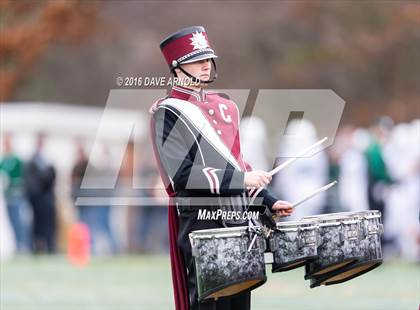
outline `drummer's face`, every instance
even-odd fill
[[[204,59],[206,60],[202,60],[191,63],[181,65],[182,69],[189,73],[191,75],[199,79],[204,81],[208,81],[210,79],[211,71],[211,63],[210,59]],[[178,77],[182,80],[187,80],[187,76],[180,70],[179,69],[175,69],[176,72]],[[202,84],[198,87],[203,87],[204,85]]]

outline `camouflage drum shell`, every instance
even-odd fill
[[[381,238],[383,231],[383,225],[381,222],[381,212],[374,210],[369,211],[365,211],[357,212],[357,214],[360,218],[361,224],[361,241],[360,241],[361,259],[364,261],[378,260],[382,259]]]
[[[248,251],[252,240],[255,234],[250,234],[247,227],[237,227],[235,228],[226,228],[206,230],[207,235],[204,230],[190,233],[190,237],[196,269],[199,299],[202,300],[221,289],[244,281],[256,279],[260,280],[259,286],[266,282],[264,254],[266,242],[262,234],[258,234],[254,243],[250,250]]]
[[[324,215],[318,216],[320,244],[317,249],[318,251],[318,257],[313,261],[308,264],[306,269],[307,273],[306,277],[311,274],[320,271],[325,268],[338,263],[352,260],[359,259],[362,254],[360,248],[361,240],[361,222],[358,216],[353,216],[347,213]],[[317,218],[315,216],[307,218]]]
[[[273,264],[272,268],[273,272],[284,271],[302,266],[306,261],[317,257],[318,227],[315,221],[296,221],[290,222],[277,223],[277,228],[269,239],[270,250],[273,252]]]

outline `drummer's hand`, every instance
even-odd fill
[[[277,216],[282,217],[290,216],[294,210],[294,209],[290,203],[286,201],[279,200],[272,206],[272,210],[275,211]]]
[[[260,170],[255,170],[253,171],[245,172],[244,183],[244,184],[247,189],[264,187],[270,183],[272,179],[272,176],[267,172]]]

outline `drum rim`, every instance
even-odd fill
[[[310,225],[312,226],[296,227],[281,227],[283,228],[276,227],[274,231],[275,232],[295,232],[302,231],[313,230],[317,230],[319,227],[319,225]]]
[[[359,216],[364,219],[377,218],[381,218],[382,215],[380,211],[378,210],[363,210],[361,211],[353,211],[348,213],[350,214],[354,214],[355,216]]]
[[[361,222],[361,221],[360,217],[350,216],[352,217],[342,218],[337,218],[333,217],[327,218],[323,218],[318,220],[318,225],[321,226],[326,226],[330,224],[334,224],[338,225],[345,224],[343,225],[350,224],[356,224]]]
[[[197,230],[193,231],[188,234],[192,237],[204,235],[208,235],[212,233],[226,233],[230,232],[235,233],[236,231],[236,234],[231,236],[236,236],[238,232],[243,233],[243,232],[247,232],[249,228],[249,226],[240,226],[236,227],[228,227],[216,228]]]
[[[307,228],[312,227],[316,228],[317,226],[317,221],[315,220],[309,219],[311,220],[300,221],[302,220],[297,221],[293,221],[277,222],[276,225],[276,229],[278,230],[282,230],[282,228],[290,229],[292,228],[296,228],[297,231],[299,227],[303,227]]]
[[[354,215],[344,212],[342,213],[333,213],[318,215],[311,216],[302,218],[303,219],[314,219],[319,222],[331,221],[336,220],[347,221],[352,220],[356,221],[359,220],[360,222],[360,216]]]
[[[358,211],[347,211],[343,212],[329,213],[316,215],[306,216],[301,218],[302,220],[313,219],[325,218],[332,217],[337,217],[337,219],[339,215],[343,215],[345,217],[360,217],[364,218],[369,217],[375,217],[373,218],[379,217],[379,219],[382,215],[380,211],[378,210],[362,210]]]
[[[328,213],[313,215],[302,217],[302,219],[311,219],[316,218],[314,219],[321,217],[327,217],[332,216],[343,215],[348,216],[348,215],[350,212],[345,211],[347,212],[342,212]]]

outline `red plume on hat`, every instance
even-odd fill
[[[169,65],[172,70],[180,65],[206,59],[210,59],[217,58],[213,50],[210,46],[205,29],[201,26],[193,26],[191,27],[184,28],[172,34],[166,38],[160,43],[160,47],[168,65]]]

